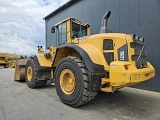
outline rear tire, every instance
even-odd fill
[[[37,79],[37,75],[36,66],[34,60],[30,59],[27,61],[25,72],[25,76],[26,82],[29,88],[37,88],[45,86],[47,82],[47,80],[39,80]]]
[[[84,65],[83,61],[76,57],[65,57],[67,58],[63,58],[59,63],[56,68],[55,75],[55,85],[57,93],[62,102],[72,107],[77,107],[79,106],[87,103],[95,98],[98,92],[98,91],[95,92],[89,91],[89,81],[88,70],[87,70],[85,65]],[[70,82],[67,82],[68,81]]]

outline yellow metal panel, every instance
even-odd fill
[[[126,38],[128,45],[128,50],[129,56],[128,54],[129,60],[129,61],[133,63],[135,66],[135,61],[132,61],[132,60],[131,56],[135,54],[135,50],[133,49],[131,49],[130,43],[134,41],[133,40],[130,35],[127,35]]]
[[[147,68],[139,69],[136,68],[135,65],[134,65],[130,62],[122,62],[118,61],[120,62],[112,62],[110,66],[110,83],[112,86],[116,86],[120,87],[125,85],[128,84],[134,84],[139,83],[143,81],[147,80],[155,76],[155,71],[153,67],[150,63],[147,63]],[[126,69],[125,67],[126,65]]]
[[[106,66],[106,63],[103,63],[103,56],[100,54],[98,49],[93,46],[89,44],[84,44],[82,45],[77,45],[80,47],[87,52],[87,53],[91,59],[95,64],[104,65],[105,64]]]
[[[90,24],[89,27],[87,29],[87,36],[91,35],[90,34]]]
[[[67,24],[67,42],[71,42],[71,36],[72,38],[71,33],[71,19],[72,18],[68,19]]]
[[[37,56],[40,66],[47,67],[51,67],[52,61],[50,58],[47,58],[43,55],[39,55]]]

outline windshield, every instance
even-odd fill
[[[82,37],[87,36],[87,27],[85,26],[83,26],[79,24],[72,21],[72,29],[71,36],[74,36],[74,38]]]

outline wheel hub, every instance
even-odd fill
[[[27,69],[27,77],[30,82],[32,78],[32,71],[33,73],[32,68],[30,65]]]
[[[60,77],[60,86],[62,90],[65,94],[69,95],[73,93],[75,89],[75,77],[73,73],[73,72],[68,69],[65,69],[61,72]]]

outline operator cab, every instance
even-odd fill
[[[90,26],[89,24],[85,24],[81,23],[82,22],[78,20],[73,18],[69,18],[65,20],[58,23],[54,26],[52,27],[51,32],[52,33],[56,33],[57,35],[56,34],[58,41],[57,40],[58,44],[59,45],[72,42],[75,43],[74,39],[77,38],[79,38],[77,39],[87,36],[91,35],[90,34]]]

